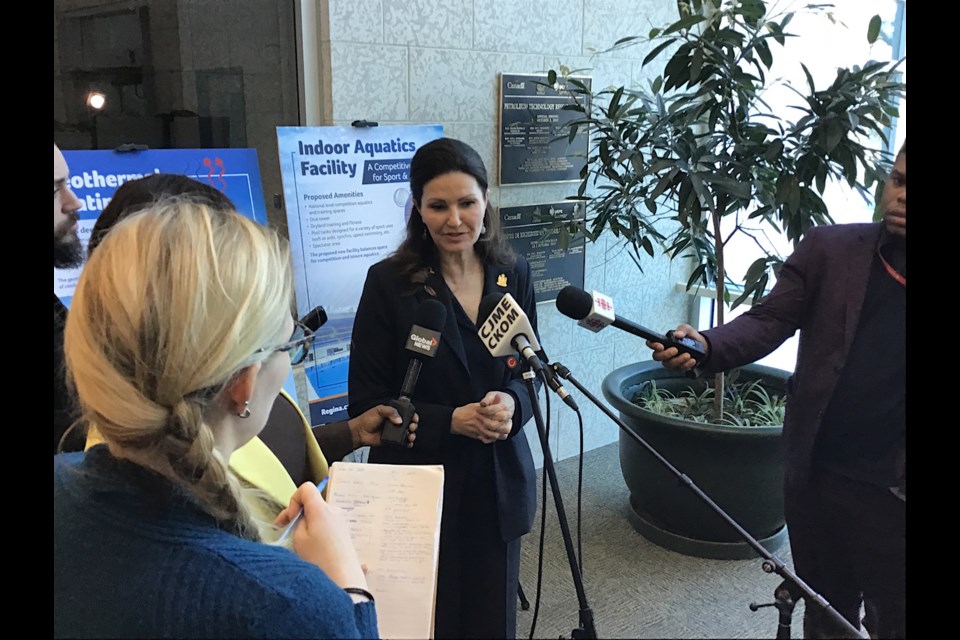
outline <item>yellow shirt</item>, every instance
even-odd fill
[[[297,488],[289,474],[275,455],[257,436],[230,455],[229,467],[240,479],[248,485],[263,491],[282,505],[286,505]],[[317,483],[327,476],[329,468],[328,463],[320,448],[307,420],[293,399],[281,388],[280,396],[292,404],[300,417],[306,436],[306,452],[312,481]],[[94,426],[90,426],[85,447],[89,448],[104,441]]]

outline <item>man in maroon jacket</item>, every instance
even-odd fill
[[[811,229],[786,261],[771,292],[760,303],[726,325],[701,332],[684,323],[675,330],[678,337],[689,336],[703,344],[708,355],[695,371],[699,376],[728,370],[765,357],[799,329],[800,339],[795,372],[789,381],[783,437],[786,518],[796,573],[858,629],[861,601],[867,614],[863,622],[872,637],[901,638],[905,635],[905,587],[906,279],[906,161],[904,141],[886,183],[882,200],[883,223],[830,225]],[[690,356],[648,341],[655,359],[670,369],[691,370],[696,364]],[[819,609],[806,606],[805,637],[837,637],[837,631]]]

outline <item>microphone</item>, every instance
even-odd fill
[[[390,400],[388,404],[396,409],[403,420],[399,425],[384,419],[381,437],[382,442],[406,447],[409,426],[417,409],[410,401],[425,357],[434,358],[439,345],[440,333],[446,319],[446,307],[436,299],[429,299],[422,302],[417,309],[413,324],[405,346],[412,354],[402,385],[399,398]]]
[[[315,333],[327,322],[328,318],[323,306],[317,306],[305,316],[300,319],[300,322]]]
[[[478,311],[478,317],[485,318],[477,334],[493,357],[501,357],[511,355],[516,351],[533,368],[538,372],[544,370],[543,364],[536,353],[540,348],[536,335],[523,309],[509,293],[505,294],[497,292],[486,295],[481,301]]]
[[[578,408],[573,398],[567,393],[549,367],[544,366],[543,361],[547,359],[539,344],[535,333],[523,309],[510,294],[495,292],[487,295],[481,300],[478,311],[478,317],[484,319],[477,334],[493,357],[512,355],[516,351],[535,370],[544,374],[550,388],[559,395],[564,402],[578,412]]]
[[[591,294],[572,285],[568,285],[560,291],[556,300],[557,309],[563,314],[578,321],[579,325],[587,328],[594,332],[598,332],[611,324],[615,327],[642,338],[663,344],[665,348],[676,347],[680,353],[687,353],[699,363],[705,358],[706,353],[702,345],[691,337],[677,339],[673,337],[673,329],[664,335],[616,315],[612,298],[596,291]]]

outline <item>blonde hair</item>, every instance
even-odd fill
[[[284,317],[292,312],[292,278],[288,243],[275,232],[231,211],[218,211],[195,201],[168,198],[115,225],[85,266],[76,289],[65,329],[65,357],[85,420],[96,426],[112,453],[159,472],[179,485],[225,528],[247,539],[261,540],[260,525],[242,499],[241,486],[215,448],[210,424],[225,415],[217,396],[234,375],[271,355],[268,347],[286,342]]]

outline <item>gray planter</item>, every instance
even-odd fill
[[[655,379],[659,387],[676,391],[704,381],[696,381],[664,368],[659,362],[647,361],[620,368],[607,375],[602,386],[604,396],[619,412],[623,422],[683,474],[770,552],[779,548],[786,539],[782,486],[783,470],[779,448],[782,426],[758,427],[738,427],[706,424],[661,416],[634,405],[629,399],[644,381]],[[627,434],[620,432],[620,458],[622,473],[630,491],[631,519],[634,527],[645,537],[662,546],[686,555],[723,559],[757,558],[757,552],[742,539],[741,535],[648,451]],[[741,380],[761,378],[768,389],[784,393],[789,372],[759,365],[742,367]]]

